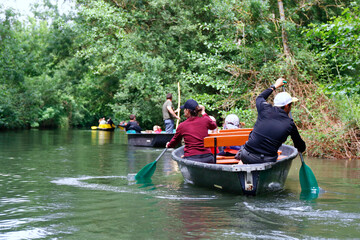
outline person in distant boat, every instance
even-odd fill
[[[238,164],[251,164],[267,162],[275,162],[278,156],[277,151],[284,141],[285,142],[289,135],[290,135],[296,148],[301,152],[305,151],[306,145],[302,139],[294,122],[289,116],[292,107],[292,103],[298,101],[298,99],[291,96],[289,93],[283,92],[277,94],[274,99],[274,106],[266,102],[267,99],[275,90],[283,85],[284,78],[279,78],[276,82],[258,96],[256,100],[256,106],[258,113],[257,120],[252,131],[249,136],[249,140],[245,144],[243,149],[236,154],[235,158],[241,160]]]
[[[207,163],[214,163],[214,158],[211,152],[210,148],[204,148],[204,138],[208,136],[208,129],[213,130],[217,128],[216,122],[211,119],[205,111],[204,107],[201,108],[195,100],[190,99],[185,102],[185,104],[180,108],[184,110],[184,115],[187,119],[179,125],[173,138],[166,145],[167,148],[173,148],[184,138],[185,145],[184,150],[184,157],[185,159],[197,161]],[[198,116],[200,112],[202,116]]]
[[[166,96],[166,100],[163,105],[162,108],[162,112],[165,128],[166,133],[173,133],[174,125],[174,118],[177,119],[181,119],[175,114],[180,110],[178,109],[174,111],[173,109],[172,98],[172,94],[170,93],[169,92]]]
[[[129,117],[130,119],[126,124],[124,121],[119,124],[120,126],[125,128],[126,131],[133,130],[137,133],[141,133],[141,128],[136,120],[136,116],[133,114],[132,113]]]
[[[105,119],[105,117],[99,119],[99,124],[106,124],[107,123]]]
[[[107,121],[108,125],[109,123],[111,127],[112,126],[113,122],[111,118],[110,117]]]
[[[154,125],[153,129],[153,133],[161,133],[162,131],[161,127],[157,125]]]

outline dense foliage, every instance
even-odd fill
[[[192,97],[205,106],[208,112],[216,117],[220,125],[223,118],[230,113],[237,113],[248,128],[253,126],[256,116],[254,109],[254,99],[256,95],[280,76],[288,78],[288,90],[304,99],[294,112],[294,117],[308,142],[308,154],[319,156],[354,157],[359,153],[360,100],[359,69],[359,10],[357,1],[313,0],[309,1],[211,0],[194,1],[162,0],[127,1],[117,0],[76,0],[76,12],[61,15],[56,7],[47,0],[43,0],[45,8],[34,9],[35,17],[22,21],[14,10],[0,7],[0,129],[28,127],[88,127],[97,123],[101,116],[111,117],[117,122],[128,119],[129,114],[134,113],[144,129],[151,129],[154,124],[162,125],[161,107],[168,91],[174,94],[174,105],[178,104],[177,83],[181,82],[181,102]],[[278,2],[283,3],[285,20],[280,20]],[[290,46],[291,56],[284,54],[284,42]],[[334,133],[338,138],[327,138],[329,132]],[[344,142],[344,136],[348,137],[350,142]],[[340,149],[334,154],[334,146]],[[284,41],[284,31],[288,37]]]

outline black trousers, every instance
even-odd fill
[[[208,163],[214,163],[214,158],[213,154],[209,153],[207,154],[196,155],[184,157],[185,159],[199,162]]]
[[[241,161],[245,164],[253,164],[269,162],[274,162],[276,161],[278,156],[266,156],[262,154],[256,154],[248,152],[244,147],[241,151],[240,156]]]

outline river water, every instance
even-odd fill
[[[21,131],[0,132],[0,239],[171,239],[360,239],[360,160],[330,160],[305,158],[305,162],[313,171],[322,190],[317,199],[303,200],[300,196],[300,188],[298,174],[300,167],[300,158],[295,158],[283,191],[262,196],[250,197],[234,195],[196,187],[184,183],[182,176],[168,151],[158,163],[151,184],[143,185],[134,182],[128,177],[139,171],[142,167],[156,159],[163,149],[132,147],[127,145],[127,138],[123,131],[107,132],[84,130],[25,130]]]

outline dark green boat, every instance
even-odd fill
[[[128,144],[131,145],[136,146],[147,147],[164,148],[166,144],[166,143],[170,141],[174,135],[174,133],[127,133],[128,140]]]
[[[280,149],[285,157],[275,162],[259,164],[246,164],[242,165],[234,164],[229,165],[225,164],[210,164],[187,160],[180,157],[184,154],[184,146],[178,148],[172,152],[172,157],[178,164],[180,170],[186,182],[197,186],[211,188],[232,193],[244,195],[258,195],[263,193],[277,191],[283,189],[293,159],[297,156],[298,152],[296,148],[286,145],[282,145]]]

